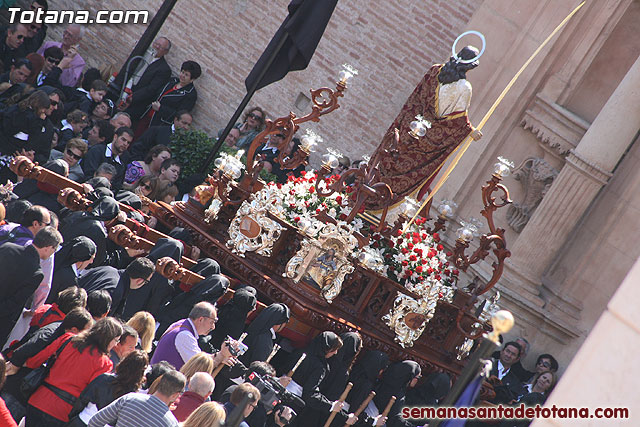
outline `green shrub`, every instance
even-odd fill
[[[206,160],[215,143],[215,139],[208,136],[204,131],[198,130],[179,130],[172,135],[171,142],[172,157],[178,160],[181,165],[181,177],[188,177],[199,172],[203,162]],[[207,173],[212,173],[214,166],[213,161],[208,166]]]

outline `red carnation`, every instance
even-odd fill
[[[412,254],[409,258],[410,261],[416,261],[417,259],[417,257],[416,256]]]
[[[340,196],[335,197],[337,198],[335,199],[338,204],[342,204],[342,196],[338,195]]]
[[[407,246],[409,249],[413,249],[414,245],[412,243],[408,243]]]
[[[298,222],[302,219],[298,216],[294,218],[295,223],[296,222]]]
[[[315,191],[315,186],[311,186],[309,189],[310,194],[311,193],[314,193]]]
[[[419,238],[414,237],[412,240],[414,244],[417,244],[421,242],[421,239]]]
[[[401,264],[404,266],[407,266],[408,265],[408,261],[406,260],[402,260]]]
[[[418,273],[422,273],[423,269],[424,268],[420,265],[419,264],[416,268],[416,272]]]
[[[404,255],[405,254],[409,252],[407,248],[402,248],[401,251]]]
[[[434,233],[432,237],[433,237],[434,241],[438,242],[440,241],[440,237],[438,233]]]
[[[432,269],[434,268],[429,267],[427,270],[428,275],[429,274],[432,274],[434,270]]]
[[[443,246],[442,244],[438,244],[437,247],[438,250],[443,250]]]
[[[319,214],[321,211],[321,209],[317,208],[316,210],[316,214]]]

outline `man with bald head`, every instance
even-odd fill
[[[59,47],[63,50],[64,56],[58,67],[63,70],[60,79],[61,84],[65,86],[75,87],[80,79],[85,66],[85,62],[78,52],[79,45],[84,34],[84,27],[77,24],[69,24],[63,34],[62,42],[49,41],[44,43],[37,52],[44,57],[44,51],[51,46]]]
[[[3,65],[3,71],[9,71],[13,63],[20,56],[20,49],[26,38],[28,33],[28,29],[24,24],[15,23],[4,29],[0,35],[0,59]]]
[[[134,118],[140,117],[146,109],[156,98],[163,85],[170,79],[172,72],[165,58],[171,47],[171,42],[165,37],[159,37],[152,43],[152,48],[155,52],[154,57],[141,74],[137,82],[134,79],[130,94],[128,99],[129,105],[126,111]],[[133,70],[140,64],[134,63],[131,68]]]

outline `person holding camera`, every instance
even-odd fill
[[[215,324],[217,320],[216,308],[211,303],[202,301],[194,305],[187,319],[180,320],[171,325],[163,335],[159,341],[151,362],[153,364],[163,360],[167,361],[173,365],[176,369],[180,369],[190,358],[201,351],[198,342],[198,337],[202,335],[206,335],[215,328]],[[223,344],[221,350],[213,356],[215,365],[229,362],[232,356],[227,345]]]
[[[304,402],[296,396],[286,391],[284,384],[288,384],[290,379],[286,377],[277,378],[275,371],[272,366],[268,363],[260,361],[255,361],[250,364],[247,370],[244,378],[245,382],[250,383],[256,387],[260,392],[261,396],[260,403],[245,419],[246,423],[252,427],[278,426],[283,427],[289,425],[296,415],[295,407],[299,413],[304,407]],[[231,395],[238,386],[234,384],[225,390],[221,397],[222,402],[228,401]]]

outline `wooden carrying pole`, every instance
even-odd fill
[[[357,418],[366,408],[376,395],[375,391],[371,391],[370,393],[360,406],[354,413],[354,414]],[[349,425],[345,423],[344,427],[348,426]]]
[[[214,379],[216,377],[225,365],[224,363],[220,363],[214,370],[211,375]],[[237,341],[241,343],[246,338],[247,334],[248,333],[244,332]]]
[[[271,359],[275,356],[281,347],[277,344],[274,344],[273,350],[271,352],[265,362],[268,363],[270,363]]]
[[[353,386],[353,383],[349,382],[343,392],[340,396],[338,400],[339,401],[343,403],[346,399]],[[324,427],[328,427],[330,426],[338,411],[333,411],[329,416],[325,424],[324,423]]]
[[[392,396],[389,401],[386,407],[381,415],[383,417],[387,417],[390,411],[396,400],[396,396]]]
[[[297,362],[292,369],[288,372],[287,376],[290,378],[292,378],[295,373],[295,372],[297,369],[299,367],[306,357],[306,353],[303,353]]]

